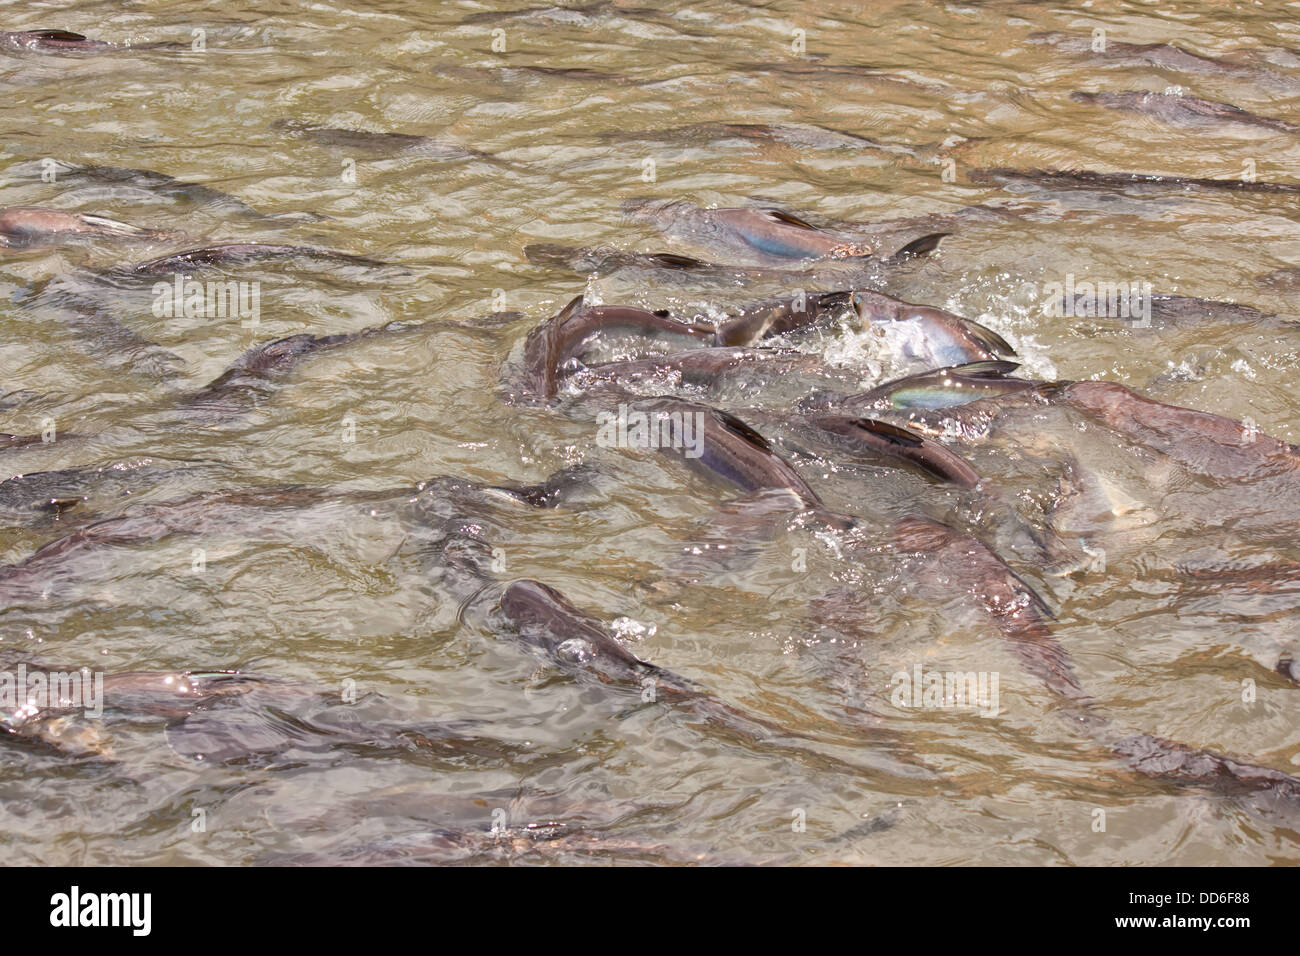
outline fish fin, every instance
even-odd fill
[[[138,236],[146,234],[147,230],[121,221],[95,215],[82,215],[83,222],[105,228],[121,234]]]
[[[580,464],[557,471],[541,483],[529,485],[510,485],[490,486],[490,490],[499,491],[535,508],[552,508],[557,507],[566,493],[573,488],[585,486],[595,471],[588,465]]]
[[[671,268],[683,270],[692,270],[706,268],[708,264],[701,260],[685,256],[669,253],[652,253],[646,257],[658,264]]]
[[[1013,356],[1018,355],[1010,344],[996,332],[977,322],[968,319],[964,321],[967,328],[978,342],[994,353]]]
[[[923,438],[911,430],[878,420],[866,418],[861,418],[853,420],[856,426],[894,443],[914,447],[919,447],[924,443]]]
[[[550,243],[533,243],[525,246],[523,250],[525,256],[532,265],[569,268],[579,251],[575,247]]]
[[[1007,566],[1005,562],[1001,562],[1011,578],[1020,584],[1029,598],[1032,605],[1045,615],[1048,619],[1055,620],[1056,614],[1034,587],[1019,574]]]
[[[1002,360],[986,360],[988,361],[975,362],[951,367],[948,371],[975,378],[1001,378],[1005,377],[1020,367],[1019,363]]]
[[[821,231],[816,227],[799,217],[780,209],[774,208],[767,208],[762,210],[764,214],[774,221],[811,231]]]
[[[768,216],[776,221],[797,227],[813,231],[820,231],[814,226],[800,218],[782,210],[773,208],[769,208],[762,211]]]
[[[714,409],[714,413],[723,426],[730,431],[766,452],[773,453],[773,448],[768,440],[749,425],[730,413]]]
[[[818,309],[852,309],[854,292],[850,291],[839,291],[823,293],[813,297]]]
[[[952,234],[950,233],[936,233],[923,236],[906,244],[891,257],[895,260],[900,260],[925,256],[937,249],[942,239]]]
[[[562,323],[583,307],[585,300],[583,294],[579,294],[566,305],[555,318],[556,324]]]
[[[40,39],[79,42],[87,41],[87,37],[78,33],[60,30],[38,30],[34,31],[29,31],[27,35],[36,37]]]

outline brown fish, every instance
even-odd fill
[[[976,488],[982,477],[961,457],[944,446],[914,431],[895,425],[870,419],[835,415],[815,415],[806,419],[811,425],[846,440],[851,445],[918,468],[937,479],[965,488]]]
[[[1290,134],[1300,133],[1300,126],[1282,120],[1261,116],[1232,105],[1198,98],[1193,96],[1175,93],[1130,90],[1115,92],[1073,92],[1069,97],[1077,102],[1152,116],[1172,125],[1199,128],[1215,125],[1240,125],[1267,129]]]
[[[590,339],[600,333],[627,331],[645,335],[664,335],[685,340],[712,341],[715,331],[712,326],[695,325],[676,321],[667,315],[629,307],[611,306],[584,306],[583,296],[578,296],[555,316],[542,323],[530,332],[525,344],[524,367],[528,390],[535,396],[549,400],[555,396],[561,367],[571,360],[580,358]]]
[[[149,276],[191,273],[207,267],[244,264],[254,262],[288,259],[303,259],[373,268],[386,268],[388,264],[368,258],[321,248],[280,244],[250,243],[227,243],[170,254],[129,267],[126,271],[134,275]]]
[[[80,214],[42,207],[8,207],[0,210],[0,246],[27,249],[78,241],[97,239],[112,239],[136,242],[161,241],[181,241],[187,237],[181,232],[140,228],[121,221],[95,215]]]
[[[97,54],[138,50],[180,50],[189,49],[187,45],[170,42],[153,42],[120,44],[90,39],[78,33],[53,29],[13,32],[0,32],[0,49],[16,52],[31,52],[65,54]]]
[[[1028,183],[1033,185],[1066,189],[1109,189],[1139,194],[1174,191],[1219,190],[1266,194],[1300,194],[1300,184],[1229,179],[1186,177],[1146,173],[1121,173],[1086,170],[1039,169],[1016,169],[1001,167],[973,169],[966,174],[970,182],[980,184]]]
[[[488,154],[481,151],[419,135],[361,130],[322,126],[281,119],[270,124],[273,130],[324,145],[354,150],[382,153],[408,153],[439,160],[492,159]]]

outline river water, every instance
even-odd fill
[[[1072,92],[1170,89],[1300,124],[1300,30],[1287,3],[884,3],[525,6],[514,3],[260,2],[230,11],[189,1],[1,3],[7,30],[60,28],[115,42],[176,41],[186,49],[0,57],[0,177],[5,205],[45,205],[188,234],[190,242],[92,243],[5,252],[0,262],[0,433],[55,433],[55,441],[0,451],[3,476],[88,467],[57,495],[87,498],[59,518],[19,503],[0,522],[0,561],[11,564],[93,522],[214,491],[252,488],[401,489],[441,475],[491,484],[540,482],[562,468],[581,468],[582,492],[554,508],[465,508],[462,531],[491,542],[498,579],[536,578],[610,624],[629,650],[784,731],[782,745],[755,743],[630,689],[577,679],[509,638],[491,614],[445,584],[444,556],[409,495],[373,504],[333,496],[305,506],[166,520],[146,536],[102,542],[3,598],[0,642],[13,657],[99,672],[243,669],[318,694],[304,718],[305,691],[215,703],[190,735],[156,715],[60,718],[47,737],[0,748],[0,859],[9,864],[190,864],[417,859],[894,864],[1252,864],[1296,862],[1300,812],[1262,794],[1236,799],[1140,777],[1062,718],[1062,706],[983,620],[920,591],[886,546],[852,560],[827,535],[792,526],[719,562],[690,562],[733,489],[666,456],[600,447],[591,419],[511,399],[526,333],[574,297],[654,307],[723,307],[814,286],[815,277],[700,278],[667,269],[585,276],[527,260],[525,245],[555,243],[734,260],[625,212],[630,199],[779,207],[816,222],[865,224],[994,205],[1007,215],[960,217],[936,253],[882,277],[886,292],[977,319],[1012,342],[1028,377],[1115,380],[1162,401],[1222,415],[1296,442],[1299,286],[1295,194],[1199,189],[1148,192],[973,181],[980,167],[1062,168],[1298,183],[1300,138],[1236,122],[1187,127],[1070,98]],[[998,507],[879,460],[800,457],[796,467],[830,505],[877,529],[918,511],[977,532],[1045,599],[1082,685],[1115,724],[1300,774],[1300,695],[1274,668],[1296,638],[1295,591],[1196,584],[1181,569],[1297,562],[1295,503],[1246,481],[1224,484],[1078,419],[1044,414],[1016,424],[1014,438],[960,447],[997,491]],[[388,270],[293,260],[227,266],[224,278],[259,284],[259,316],[157,315],[150,285],[89,289],[86,273],[216,241],[297,243],[383,260]],[[248,409],[222,416],[177,407],[254,345],[291,335],[350,333],[396,321],[431,324],[310,355]],[[1068,281],[1145,282],[1156,293],[1248,304],[1282,322],[1199,314],[1176,324],[1048,313],[1043,290]],[[997,710],[899,705],[897,677],[921,670],[996,676]],[[863,387],[899,370],[869,334],[841,327],[799,341]],[[425,136],[482,153],[452,158],[292,136],[278,121]],[[251,210],[129,181],[106,185],[63,177],[59,163],[151,170],[235,196]],[[1040,529],[1050,514],[1079,561],[1063,570],[1018,552],[998,508]],[[1109,43],[1169,43],[1244,70],[1090,55],[1098,28]],[[753,376],[705,399],[732,408],[788,409],[795,383]],[[1066,461],[1104,486],[1109,510],[1062,503]],[[469,726],[480,744],[462,751],[421,745],[419,728]],[[801,126],[807,143],[724,130],[719,124]],[[869,138],[891,149],[813,136],[812,127]],[[172,354],[122,347],[132,332]]]

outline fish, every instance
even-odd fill
[[[872,419],[837,415],[815,415],[802,419],[817,429],[836,436],[850,445],[915,467],[938,480],[969,489],[977,487],[982,479],[978,472],[961,457],[941,444],[907,428]]]
[[[732,375],[750,371],[768,377],[784,379],[793,375],[806,375],[841,381],[853,380],[855,376],[830,368],[816,355],[789,349],[718,346],[694,349],[641,359],[587,364],[570,378],[581,389],[596,383],[616,384],[624,389],[655,388],[661,391],[666,387],[709,389],[716,387]]]
[[[91,39],[79,33],[55,29],[40,29],[27,31],[0,31],[0,49],[12,52],[29,52],[67,54],[97,54],[143,50],[188,50],[190,45],[171,42],[153,42],[120,44]]]
[[[52,171],[55,182],[107,188],[111,192],[122,189],[140,190],[145,197],[158,196],[202,206],[265,223],[282,222],[288,224],[319,221],[322,217],[309,213],[297,212],[266,214],[254,208],[237,197],[201,184],[182,180],[153,170],[126,168],[43,159],[38,161],[17,164],[7,170],[9,176],[24,176],[39,182]]]
[[[1292,802],[1300,800],[1300,779],[1237,757],[1217,753],[1147,734],[1126,734],[1118,730],[1082,687],[1068,654],[1050,630],[1051,611],[1036,592],[979,541],[926,517],[914,516],[900,520],[893,529],[896,546],[919,556],[918,581],[938,597],[948,597],[955,587],[969,596],[994,625],[1021,664],[1067,705],[1059,714],[1073,728],[1103,745],[1133,771],[1146,777],[1229,796],[1240,796],[1265,791]]]
[[[389,264],[368,258],[321,248],[280,244],[250,243],[227,243],[174,253],[126,267],[120,271],[137,276],[156,276],[174,274],[189,274],[206,268],[287,259],[313,260],[328,264],[340,264],[371,268],[390,268]]]
[[[853,292],[836,292],[804,294],[785,298],[772,302],[751,304],[728,313],[728,318],[718,323],[715,339],[720,346],[753,346],[767,338],[806,330],[823,325],[852,311],[853,307]]]
[[[1004,339],[983,325],[937,308],[905,302],[876,291],[863,289],[807,293],[751,304],[728,310],[725,317],[716,323],[714,342],[722,346],[755,346],[770,338],[827,327],[840,318],[856,315],[866,327],[879,331],[898,348],[899,355],[930,363],[938,356],[952,356],[970,361],[993,359],[994,353],[1014,355],[1014,351]],[[699,312],[678,314],[683,321],[697,321],[708,316]]]
[[[184,397],[179,403],[181,408],[203,410],[214,414],[229,415],[254,407],[268,399],[277,384],[308,356],[355,342],[367,336],[364,332],[326,335],[296,334],[256,346],[243,354],[222,374],[198,390]]]
[[[793,467],[774,451],[770,443],[749,425],[732,414],[698,403],[672,398],[658,397],[624,402],[628,416],[627,445],[639,448],[634,432],[633,413],[643,416],[646,441],[664,452],[678,455],[696,469],[722,478],[747,493],[778,491],[790,495],[792,506],[802,509],[825,510],[821,499]],[[682,453],[698,449],[699,455]]]
[[[756,209],[738,208],[713,210],[709,219],[724,231],[733,234],[760,254],[778,259],[857,258],[872,255],[875,250],[864,244],[849,242],[827,234],[794,215],[778,209]]]
[[[614,306],[585,307],[580,296],[553,318],[536,327],[526,340],[524,363],[529,391],[546,400],[555,395],[565,365],[581,358],[583,345],[598,332],[628,330],[649,336],[674,338],[733,349],[755,346],[769,338],[825,326],[837,317],[855,314],[870,327],[880,330],[901,356],[929,363],[942,359],[985,360],[1000,354],[1014,354],[1014,350],[997,334],[978,323],[932,307],[916,305],[872,291],[841,291],[799,295],[742,307],[715,324],[708,313],[665,310],[652,311]],[[709,357],[677,356],[670,365],[680,374],[689,365],[699,377],[711,363],[718,371],[742,361],[758,361],[758,354],[732,351]],[[643,376],[654,373],[650,366],[628,369],[629,373]],[[607,380],[618,370],[610,366],[599,376]],[[804,368],[834,374],[810,361]]]
[[[1038,382],[1007,377],[1021,366],[1016,363],[1003,360],[989,360],[950,366],[896,379],[861,393],[836,400],[831,404],[838,409],[939,409],[964,404],[984,398],[1037,388]]]
[[[610,247],[581,248],[557,243],[533,243],[525,246],[523,251],[528,261],[537,266],[563,269],[585,274],[604,276],[626,268],[656,268],[700,271],[724,267],[689,257],[666,253],[633,253]]]
[[[202,283],[183,283],[180,277],[239,264],[283,260],[315,261],[375,270],[384,279],[405,274],[405,270],[371,259],[312,247],[253,243],[231,243],[173,253],[143,262],[113,266],[101,270],[81,269],[59,274],[21,295],[27,312],[49,322],[51,313],[56,324],[76,334],[67,336],[70,347],[88,353],[111,367],[125,367],[161,380],[172,380],[184,366],[183,359],[124,324],[118,316],[149,294],[156,309],[161,302],[170,317],[173,306],[180,316],[197,295],[199,314],[203,314],[205,289]],[[256,314],[256,290],[250,300],[246,289],[231,280],[206,282],[206,309],[226,308],[245,317]],[[414,329],[414,323],[390,323],[383,333]],[[357,334],[359,339],[382,333],[378,329],[367,329]],[[317,348],[341,341],[318,336]],[[299,351],[309,350],[305,340],[298,340]],[[283,356],[289,345],[270,350]],[[192,397],[202,404],[205,396],[197,395]],[[141,285],[152,281],[152,292]]]
[[[525,643],[540,649],[552,660],[577,672],[589,674],[606,683],[629,682],[638,685],[643,676],[664,680],[666,687],[676,694],[694,695],[698,691],[683,679],[636,657],[608,634],[599,620],[577,609],[553,588],[536,581],[524,579],[512,583],[504,589],[498,605],[505,618]]]
[[[168,472],[145,459],[124,461],[97,467],[74,467],[51,471],[17,474],[0,481],[0,516],[11,522],[44,515],[60,518],[69,511],[78,508],[92,496],[124,497],[158,482]]]
[[[217,701],[249,693],[260,679],[235,671],[123,672],[105,675],[93,673],[89,668],[52,668],[17,652],[5,655],[5,672],[11,682],[17,680],[14,674],[25,674],[27,687],[13,686],[19,702],[0,709],[0,730],[9,742],[37,743],[71,757],[111,757],[111,747],[100,729],[101,720],[78,719],[85,708],[103,709],[104,715],[120,714],[135,719],[144,716],[172,719],[184,718]],[[31,689],[38,684],[47,690],[41,697],[31,697]]]
[[[881,332],[896,354],[927,364],[932,368],[995,360],[1000,356],[1015,356],[1016,352],[1000,335],[977,322],[934,307],[908,303],[879,292],[861,290],[853,293],[852,304],[859,317],[872,329]]]
[[[181,241],[187,238],[185,234],[177,231],[146,229],[102,216],[74,213],[49,208],[24,206],[0,208],[0,247],[26,249],[39,248],[72,242],[100,239],[112,239],[132,242]]]
[[[1115,753],[1123,757],[1130,768],[1147,777],[1231,797],[1238,797],[1264,792],[1293,804],[1300,800],[1300,779],[1281,771],[1254,763],[1249,758],[1212,752],[1149,734],[1133,734],[1116,739],[1111,745]]]
[[[386,712],[383,699],[373,694],[348,703],[338,691],[285,681],[265,682],[234,705],[206,708],[166,726],[167,745],[180,756],[209,765],[254,762],[265,767],[287,753],[293,765],[299,766],[313,754],[332,762],[341,752],[367,759],[384,756],[400,756],[438,763],[453,761],[459,766],[478,764],[495,769],[506,763],[523,767],[538,760],[527,747],[484,735],[481,720],[413,721],[400,711],[396,720]]]
[[[561,79],[578,82],[609,84],[626,84],[632,82],[630,78],[624,75],[595,70],[587,68],[551,67],[536,65],[519,65],[483,68],[484,72],[488,72],[507,79],[536,76]]]
[[[863,259],[874,255],[877,250],[868,244],[814,226],[801,217],[775,207],[744,207],[707,209],[685,201],[666,202],[631,200],[623,204],[625,214],[634,220],[647,221],[670,236],[732,256],[742,256],[758,264],[780,264],[812,260]]]
[[[1082,317],[1106,316],[1125,317],[1134,322],[1140,319],[1158,328],[1197,328],[1211,321],[1275,327],[1293,326],[1297,322],[1246,304],[1210,300],[1186,296],[1140,293],[1113,285],[1108,289],[1100,288],[1094,293],[1076,292],[1073,299],[1064,295],[1059,302],[1048,303],[1052,314]]]
[[[549,661],[576,678],[624,688],[644,696],[647,689],[653,686],[654,698],[684,712],[752,747],[858,775],[866,769],[807,749],[808,738],[793,734],[765,719],[753,716],[721,700],[680,675],[636,657],[613,638],[601,620],[575,606],[557,590],[536,580],[520,579],[504,587],[496,608],[509,629],[525,644],[543,652]],[[900,765],[900,772],[912,776],[929,773],[928,769],[911,762]],[[898,741],[882,733],[873,735],[873,741],[884,746],[898,746]]]
[[[55,326],[65,333],[60,344],[69,349],[90,356],[107,367],[146,375],[155,380],[166,380],[175,375],[185,364],[180,357],[134,330],[118,316],[128,308],[105,306],[103,299],[108,283],[117,288],[114,266],[107,274],[84,269],[57,274],[31,288],[18,292],[14,299],[23,306],[14,316]]]
[[[1172,43],[1133,43],[1113,40],[1106,36],[1098,49],[1093,37],[1055,32],[1040,32],[1029,35],[1030,42],[1051,45],[1065,52],[1082,55],[1115,67],[1151,66],[1159,69],[1191,74],[1233,77],[1280,89],[1293,87],[1286,78],[1268,70],[1219,58],[1192,53]]]
[[[1300,268],[1289,267],[1256,276],[1256,280],[1264,285],[1285,293],[1293,293],[1300,292]]]
[[[76,579],[77,558],[87,555],[92,557],[105,548],[144,544],[178,536],[199,535],[245,527],[252,534],[272,534],[275,519],[283,517],[292,537],[297,520],[320,519],[321,515],[308,510],[319,507],[392,505],[395,517],[407,516],[411,521],[440,528],[444,525],[458,527],[465,514],[481,515],[504,503],[526,509],[556,508],[585,483],[585,470],[570,468],[536,484],[478,483],[448,476],[430,479],[413,487],[339,490],[324,487],[282,486],[227,489],[195,493],[179,499],[128,505],[120,514],[96,520],[47,543],[16,562],[0,566],[0,608],[16,605],[20,600],[38,595],[42,600],[61,585]]]
[[[443,160],[492,159],[490,155],[478,150],[424,136],[387,132],[379,132],[313,125],[281,118],[270,125],[273,130],[324,145],[348,149],[382,153],[409,153],[428,158]]]
[[[87,669],[57,669],[6,654],[6,674],[13,674],[22,663],[29,688],[39,680],[53,692],[70,694],[55,701],[38,703],[25,694],[22,705],[0,711],[0,732],[8,733],[10,741],[34,741],[70,756],[115,759],[111,743],[99,729],[117,717],[136,723],[147,716],[164,720],[166,741],[176,754],[209,764],[260,759],[263,763],[290,749],[297,764],[310,751],[329,753],[343,748],[369,756],[390,753],[413,753],[436,759],[478,758],[492,766],[530,756],[527,748],[483,737],[476,721],[415,722],[370,716],[383,704],[377,694],[346,702],[339,691],[235,669],[125,672],[101,675]],[[102,716],[86,721],[83,707],[103,706]],[[92,699],[102,678],[102,698]]]
[[[27,447],[45,442],[47,438],[41,434],[14,434],[0,433],[0,450]]]
[[[992,622],[1026,670],[1057,695],[1075,705],[1086,716],[1090,716],[1091,699],[1080,684],[1068,654],[1052,634],[1049,623],[1055,615],[1036,591],[979,540],[925,516],[912,516],[895,523],[892,539],[900,550],[917,554],[921,563],[915,570],[920,584],[946,596],[958,591],[970,595],[982,613]]]
[[[778,268],[709,261],[669,252],[637,253],[610,247],[585,248],[553,243],[534,243],[526,245],[523,251],[529,262],[540,267],[562,269],[584,275],[605,277],[624,272],[647,272],[660,281],[673,275],[685,279],[741,285],[756,280],[786,280],[801,286],[827,285],[834,289],[842,287],[845,282],[864,275],[874,276],[884,269],[901,266],[932,253],[949,233],[932,233],[913,240],[888,257],[814,260],[800,268]]]
[[[913,425],[941,431],[946,423],[958,424],[982,421],[985,425],[1008,411],[1046,405],[1070,408],[1083,413],[1102,425],[1144,447],[1161,453],[1194,473],[1222,482],[1277,480],[1280,488],[1292,488],[1300,477],[1300,447],[1275,438],[1242,421],[1202,411],[1158,402],[1114,381],[1034,381],[991,396],[949,394],[953,400],[964,403],[930,410],[938,401],[916,405],[909,420]]]
[[[916,157],[926,148],[894,143],[887,143],[853,133],[810,125],[728,123],[700,123],[663,130],[650,130],[640,133],[618,132],[604,134],[602,138],[618,142],[639,141],[679,141],[710,144],[720,140],[740,140],[759,143],[774,143],[798,149],[832,150],[837,149],[865,150]]]
[[[1077,102],[1147,115],[1176,126],[1199,128],[1220,125],[1240,125],[1292,134],[1300,133],[1300,126],[1278,119],[1260,116],[1235,106],[1179,93],[1128,90],[1115,92],[1072,92],[1069,97]]]
[[[555,396],[562,367],[572,360],[581,358],[588,343],[596,335],[627,330],[639,334],[708,342],[712,341],[715,330],[710,326],[690,324],[674,320],[664,313],[619,306],[586,306],[581,295],[570,301],[556,316],[540,324],[530,332],[525,342],[524,359],[525,386],[531,394],[547,401]]]
[[[1146,397],[1119,383],[1099,381],[1084,381],[1069,384],[1055,392],[1056,399],[1088,414],[1105,425],[1156,451],[1168,456],[1194,472],[1221,480],[1257,479],[1278,476],[1290,479],[1300,476],[1300,448],[1293,444],[1276,439],[1241,421],[1197,410],[1165,404]]]
[[[1248,180],[1186,177],[1147,173],[1120,173],[1085,170],[1037,169],[1017,169],[997,167],[972,169],[967,172],[968,181],[978,184],[1023,184],[1064,189],[1095,189],[1116,190],[1137,195],[1170,191],[1219,190],[1266,194],[1300,194],[1300,184]]]

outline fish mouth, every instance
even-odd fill
[[[874,254],[874,250],[866,245],[854,243],[844,243],[831,249],[827,258],[836,259],[861,258],[868,257]]]

